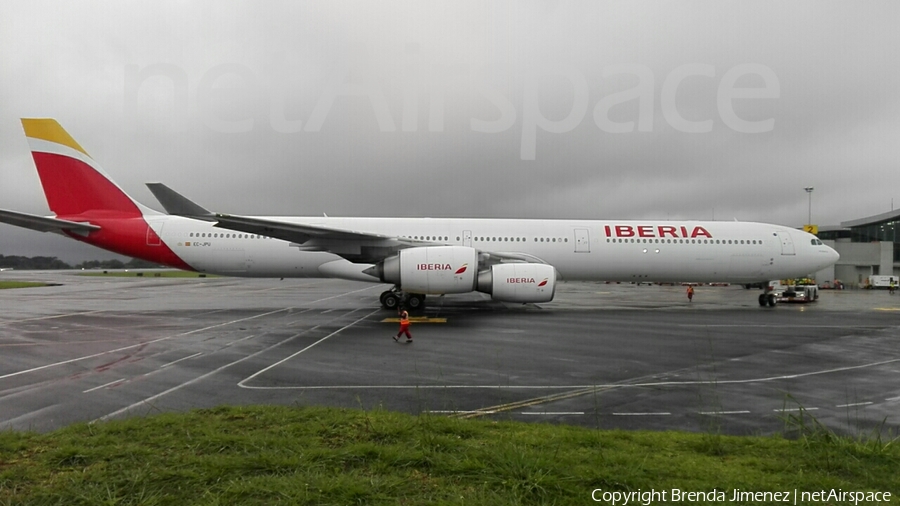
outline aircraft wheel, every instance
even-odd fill
[[[767,304],[767,299],[765,294],[760,294],[758,298],[758,301],[760,306],[765,307]]]
[[[381,301],[382,305],[385,309],[394,310],[398,307],[400,303],[400,299],[397,295],[392,292],[386,292],[382,294]]]
[[[420,294],[410,294],[407,299],[406,304],[409,309],[415,311],[423,308],[425,296]]]
[[[380,296],[380,302],[382,305],[383,307],[385,304],[385,297],[392,293],[391,291],[384,291],[386,292],[382,292]]]
[[[770,307],[775,307],[776,305],[776,298],[774,294],[771,294],[767,295],[767,302]]]

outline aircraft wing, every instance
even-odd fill
[[[372,263],[377,262],[404,248],[434,243],[423,241],[415,241],[371,233],[338,229],[316,225],[309,225],[271,219],[223,214],[218,212],[214,217],[216,221],[216,227],[276,238],[291,242],[293,246],[303,251],[325,251],[333,253],[353,262]]]
[[[13,211],[0,209],[0,222],[9,224],[42,232],[55,232],[68,231],[82,233],[86,234],[91,231],[100,229],[101,227],[87,223],[74,222]]]
[[[436,243],[398,238],[384,235],[313,225],[302,224],[273,219],[214,213],[199,205],[161,183],[146,183],[147,186],[167,212],[171,215],[182,216],[215,223],[215,227],[289,241],[295,247],[303,251],[326,251],[336,254],[353,262],[375,263],[404,248]]]
[[[292,245],[302,251],[324,251],[338,255],[352,262],[363,263],[376,263],[405,248],[443,245],[444,243],[420,240],[314,225],[303,224],[268,218],[251,217],[211,212],[161,183],[147,183],[146,185],[169,214],[213,222],[215,227],[289,241]],[[531,255],[513,252],[488,252],[482,251],[485,255],[484,259],[487,263],[520,262],[546,263],[544,261]]]
[[[411,239],[312,225],[298,224],[270,219],[240,216],[217,213],[213,216],[217,222],[216,227],[281,239],[292,242],[292,245],[304,251],[325,251],[336,254],[353,262],[376,263],[404,248],[445,245],[445,243]],[[547,262],[532,255],[515,252],[495,252],[479,250],[483,255],[483,261],[487,264],[512,262],[539,263]]]

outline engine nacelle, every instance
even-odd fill
[[[556,271],[552,265],[529,263],[510,263],[491,266],[490,270],[479,273],[477,287],[478,291],[491,294],[492,299],[500,301],[529,303],[548,302],[552,300],[555,293]]]
[[[434,246],[403,249],[398,255],[387,258],[378,267],[378,277],[384,281],[399,285],[406,293],[433,294],[464,293],[475,291],[478,266],[478,254],[474,248],[459,246]]]

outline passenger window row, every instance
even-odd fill
[[[249,239],[269,239],[269,237],[252,234],[223,233],[195,233],[191,232],[188,237],[217,238]]]
[[[607,242],[618,243],[656,243],[679,244],[745,244],[762,245],[764,241],[758,240],[730,240],[696,239],[666,239],[614,238],[607,238]]]
[[[472,241],[477,242],[527,242],[527,238],[521,237],[510,237],[478,236],[472,238]],[[400,238],[419,240],[449,241],[449,237],[431,236],[413,236],[405,235]],[[552,242],[567,243],[569,238],[534,237],[533,242]],[[456,241],[459,242],[462,240],[460,236],[456,236]]]

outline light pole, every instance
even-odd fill
[[[805,187],[804,189],[808,194],[808,202],[809,200],[808,209],[808,220],[807,224],[811,226],[811,196],[814,189],[813,187]]]

